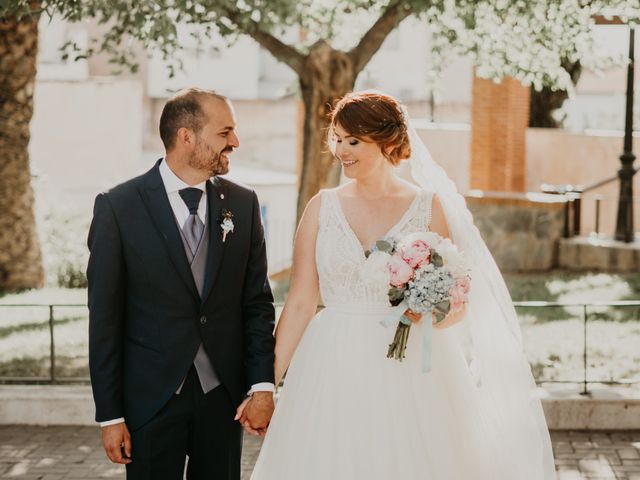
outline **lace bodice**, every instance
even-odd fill
[[[388,284],[373,282],[362,275],[362,269],[366,259],[363,248],[347,221],[335,189],[322,190],[319,220],[319,230],[316,243],[316,260],[322,301],[325,306],[347,304],[367,304],[388,305]],[[428,230],[431,220],[432,192],[420,191],[402,217],[386,234],[387,238],[399,239],[410,233]]]

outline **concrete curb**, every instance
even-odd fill
[[[0,424],[51,425],[95,425],[94,417],[95,409],[90,386],[26,385],[0,385]]]
[[[574,430],[621,430],[640,429],[640,391],[627,388],[609,388],[593,389],[590,396],[581,396],[575,388],[539,388],[538,393],[542,401],[549,428],[553,430],[569,429]],[[0,425],[14,424],[35,425],[95,425],[94,416],[94,406],[90,386],[58,386],[40,385],[36,386],[12,385],[1,385],[0,390]]]
[[[632,388],[618,387],[599,387],[591,389],[590,395],[582,396],[576,388],[555,388],[539,389],[543,406],[548,424],[551,429],[594,430],[621,430],[640,429],[640,391]]]

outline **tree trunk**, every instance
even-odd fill
[[[28,145],[30,138],[29,125],[33,112],[33,93],[35,81],[38,40],[38,16],[25,16],[20,19],[8,18],[0,21],[0,229],[0,291],[13,291],[28,288],[42,287],[44,282],[41,254],[36,233],[34,213],[34,196],[31,184],[28,150]]]
[[[357,73],[354,69],[353,61],[346,53],[332,48],[326,41],[320,41],[314,45],[305,60],[304,73],[300,78],[300,83],[304,109],[303,142],[303,153],[297,209],[297,220],[298,222],[307,203],[320,189],[335,186],[339,183],[341,167],[329,150],[326,140],[331,110],[339,98],[353,90]]]
[[[553,112],[562,107],[563,103],[568,97],[568,93],[563,90],[558,90],[554,91],[545,86],[541,91],[531,90],[531,95],[529,127],[544,128],[562,128],[563,124],[563,119],[557,121],[553,116]],[[580,77],[582,71],[582,67],[579,61],[572,63],[563,60],[562,66],[570,75],[574,85],[576,85]]]

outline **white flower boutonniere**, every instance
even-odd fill
[[[219,219],[220,223],[220,227],[222,228],[223,234],[222,241],[225,242],[226,238],[229,233],[234,231],[233,214],[229,211],[223,208],[221,215]]]

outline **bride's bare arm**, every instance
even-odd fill
[[[440,235],[445,238],[451,238],[446,218],[440,201],[437,195],[434,195],[432,202],[432,216],[430,230]],[[461,311],[453,313],[449,313],[442,322],[433,325],[436,328],[446,328],[456,323],[462,319],[466,312],[466,304]]]
[[[316,312],[319,293],[319,284],[315,258],[315,251],[321,198],[319,193],[309,201],[301,218],[295,237],[292,269],[289,292],[282,312],[277,323],[275,334],[276,341],[275,352],[275,368],[276,386],[281,381],[307,325]]]

